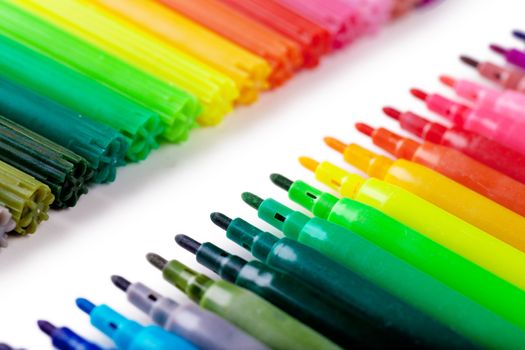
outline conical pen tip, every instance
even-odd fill
[[[284,190],[287,191],[290,189],[293,184],[293,181],[287,178],[282,175],[275,173],[270,175],[270,179],[275,185]]]
[[[178,245],[193,254],[196,254],[202,244],[198,242],[187,235],[179,234],[175,236],[175,240]]]
[[[77,300],[76,298],[76,303],[77,307],[83,311],[88,314],[91,314],[92,311],[95,307],[95,305],[91,302],[88,300],[84,298],[78,298]]]
[[[410,93],[415,97],[423,101],[426,101],[428,94],[420,89],[415,88],[411,88],[413,89],[410,89]]]
[[[307,169],[313,172],[315,172],[320,163],[317,161],[311,158],[307,157],[300,157],[299,160],[300,164]]]
[[[374,128],[364,123],[356,123],[355,126],[358,131],[363,134],[370,137],[373,135],[374,129]]]
[[[38,327],[42,330],[41,331],[50,336],[52,336],[56,328],[53,324],[47,321],[43,320],[38,320],[37,323]]]
[[[163,270],[166,265],[167,265],[168,261],[162,257],[154,253],[148,253],[146,256],[147,260],[154,266],[160,270]]]
[[[347,146],[345,143],[335,138],[331,137],[326,137],[325,136],[324,141],[326,144],[327,145],[334,150],[340,153],[344,153],[345,150]]]
[[[210,216],[211,221],[216,225],[224,230],[227,230],[230,225],[232,221],[232,219],[227,216],[223,214],[218,212],[213,212]]]
[[[252,193],[248,192],[244,192],[241,196],[242,200],[247,204],[253,208],[257,210],[260,206],[262,204],[263,200],[262,198]]]
[[[121,290],[125,292],[127,291],[131,284],[132,283],[123,277],[118,275],[113,275],[112,277],[111,275],[111,280],[114,285]]]

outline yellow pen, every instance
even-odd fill
[[[370,151],[355,144],[351,144],[342,148],[343,144],[337,143],[335,139],[328,138],[328,144],[333,148],[340,151],[344,154],[344,160],[370,176],[398,186],[426,200],[495,237],[513,246],[521,251],[525,251],[525,218],[513,211],[445,176],[431,169],[417,163],[403,159],[394,160]]]
[[[271,71],[270,65],[262,58],[251,53],[172,10],[151,0],[95,0],[95,2],[147,30],[161,38],[168,44],[188,53],[228,76],[235,81],[240,94],[236,102],[244,104],[248,104],[257,100],[260,91],[268,88],[267,79]]]
[[[211,125],[219,123],[225,114],[233,109],[233,102],[238,96],[239,92],[233,80],[187,54],[167,44],[139,27],[87,0],[47,0],[43,2],[36,0],[9,0],[18,6],[43,18],[65,29],[73,34],[146,71],[153,75],[197,96],[203,105],[203,113],[197,120],[203,125]]]
[[[317,179],[342,195],[373,207],[388,215],[454,252],[460,255],[520,288],[525,290],[525,275],[523,271],[525,267],[525,254],[511,246],[486,233],[431,203],[400,187],[375,178],[366,179],[360,176],[348,172],[328,162],[319,163],[309,158],[304,157],[299,160],[308,169],[314,172]]]

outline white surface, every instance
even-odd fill
[[[190,302],[180,292],[162,280],[160,272],[145,261],[145,253],[156,252],[167,258],[176,258],[202,271],[192,256],[174,243],[174,234],[184,233],[201,241],[211,241],[233,252],[249,257],[244,251],[226,239],[224,232],[209,221],[210,211],[221,211],[230,216],[241,216],[256,224],[266,227],[240,198],[241,191],[251,191],[263,197],[272,197],[289,204],[284,192],[272,185],[268,178],[270,173],[279,172],[293,179],[301,178],[316,185],[311,174],[298,164],[297,156],[306,155],[343,165],[341,157],[323,144],[322,137],[332,135],[346,142],[357,142],[372,149],[370,140],[354,131],[353,123],[363,120],[373,126],[384,126],[399,132],[397,124],[381,113],[381,107],[385,105],[414,110],[429,116],[420,102],[409,96],[408,88],[415,86],[432,91],[451,93],[436,80],[439,73],[448,73],[460,77],[478,79],[475,72],[458,61],[458,54],[465,53],[477,58],[503,62],[486,48],[490,41],[524,47],[510,37],[510,31],[524,25],[525,2],[518,0],[449,0],[432,10],[412,15],[389,27],[374,38],[362,41],[346,50],[326,58],[318,69],[302,73],[278,91],[266,93],[256,105],[236,110],[220,127],[196,131],[183,147],[165,146],[144,162],[120,169],[116,183],[92,189],[72,210],[51,213],[51,218],[30,238],[10,239],[10,247],[0,253],[0,340],[27,349],[50,349],[50,342],[37,328],[36,321],[42,317],[58,325],[66,325],[104,346],[111,344],[102,334],[89,325],[88,317],[75,307],[75,297],[84,296],[96,303],[107,303],[127,316],[146,323],[148,319],[126,301],[123,294],[110,283],[110,274],[119,274],[133,281],[141,281],[181,302]]]

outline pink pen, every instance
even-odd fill
[[[482,62],[468,56],[459,56],[462,62],[476,69],[480,75],[484,77],[506,89],[515,90],[521,92],[525,92],[525,72],[517,68],[505,67],[486,61]]]
[[[525,69],[525,52],[521,51],[517,49],[507,49],[495,44],[491,44],[490,47],[491,50],[503,56],[508,63],[512,64],[521,68]]]
[[[518,119],[523,121],[525,117],[525,94],[509,90],[501,90],[482,85],[468,80],[457,80],[448,76],[441,76],[440,80],[446,85],[453,88],[457,95],[466,99],[474,103],[477,109],[488,109],[494,112]]]
[[[358,0],[311,0],[307,1],[299,0],[277,0],[280,4],[308,19],[329,31],[332,38],[332,49],[340,49],[353,41],[358,36],[356,28],[356,24],[358,19]]]
[[[424,101],[428,109],[444,117],[453,123],[465,129],[479,134],[496,141],[520,153],[525,155],[525,143],[523,140],[525,133],[525,119],[521,121],[514,118],[499,114],[487,109],[471,108],[467,106],[453,101],[439,94],[428,94],[418,89],[412,89],[411,92],[417,98]]]

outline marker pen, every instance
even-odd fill
[[[276,185],[286,190],[290,199],[304,207],[318,217],[339,225],[357,234],[440,281],[449,287],[459,292],[504,318],[520,326],[525,330],[525,317],[521,311],[525,309],[525,292],[457,254],[372,207],[351,199],[345,198],[340,199],[326,192],[321,191],[301,181],[293,182],[279,175],[274,174],[271,179]],[[265,210],[260,210],[259,214],[269,218],[276,213],[285,217],[289,214],[289,209],[277,202],[268,199],[265,203]]]
[[[371,206],[379,210],[442,245],[522,289],[525,289],[525,276],[519,272],[525,264],[525,254],[509,245],[473,226],[441,208],[394,184],[374,178],[365,179],[355,174],[349,173],[328,162],[319,163],[309,158],[301,158],[301,163],[315,174],[318,180],[338,192],[344,197],[350,198]],[[457,193],[451,193],[452,199]],[[424,182],[427,187],[429,182]]]
[[[442,116],[458,126],[482,135],[488,138],[496,141],[525,155],[525,144],[522,140],[525,130],[525,120],[519,121],[515,119],[504,115],[498,114],[486,109],[472,109],[464,105],[457,103],[438,94],[429,94],[417,89],[412,89],[411,92],[414,96],[425,102],[428,109]]]
[[[59,328],[47,321],[39,320],[37,323],[40,329],[51,338],[53,347],[60,350],[102,350],[102,348],[97,345],[93,343],[88,341],[70,329],[66,327],[61,327]]]
[[[344,154],[344,160],[355,167],[371,176],[402,188],[437,206],[493,236],[520,250],[525,252],[525,235],[522,234],[525,227],[525,217],[504,207],[482,195],[473,191],[457,182],[427,167],[431,164],[420,165],[414,162],[403,159],[393,160],[370,151],[354,143],[346,147],[337,146]],[[508,191],[519,190],[519,186],[512,186],[508,183],[500,190],[504,194]],[[459,176],[463,179],[470,177],[466,168],[463,174],[459,174],[459,168],[455,169],[454,176]],[[489,179],[486,184],[498,188],[496,179]],[[464,166],[468,164],[456,164],[450,160],[449,168]],[[453,170],[447,171],[447,175],[453,174]],[[513,185],[520,185],[513,181]],[[441,168],[447,166],[442,164]],[[429,159],[433,155],[428,155]]]
[[[396,342],[392,339],[387,340],[374,328],[372,323],[351,312],[338,303],[330,300],[317,291],[301,281],[288,274],[268,266],[256,260],[249,262],[235,255],[229,253],[209,242],[200,243],[184,235],[176,235],[177,244],[195,255],[198,262],[216,273],[227,281],[252,292],[265,299],[305,324],[342,346],[354,345],[363,348],[380,348]],[[397,345],[406,345],[400,341]]]
[[[482,85],[468,80],[461,79],[457,80],[449,76],[441,76],[440,81],[446,85],[454,89],[457,95],[475,103],[476,108],[483,109],[487,109],[500,114],[520,120],[525,119],[525,97],[522,93],[510,90],[501,90]]]
[[[195,304],[181,305],[169,298],[163,296],[141,283],[132,283],[120,276],[112,276],[111,279],[115,286],[125,292],[129,302],[151,317],[154,322],[166,330],[182,337],[201,349],[218,350],[267,350],[267,347],[243,332],[225,320],[208,311],[202,309]]]
[[[374,144],[396,157],[420,164],[435,171],[521,215],[525,216],[525,205],[522,200],[525,196],[525,185],[453,149],[429,142],[419,143],[409,138],[405,138],[386,129],[382,128],[375,129],[363,123],[357,123],[356,128],[362,133],[372,138]],[[352,157],[357,155],[356,149],[333,138],[325,138],[325,142],[332,148],[341,153],[348,154],[348,162],[352,163]],[[525,242],[518,239],[514,242],[511,240],[507,242],[521,250],[525,249]],[[521,223],[525,226],[525,218],[523,218]],[[485,226],[486,231],[492,228]]]
[[[459,56],[462,62],[476,69],[480,75],[497,84],[506,89],[515,90],[521,92],[525,92],[525,72],[521,71],[520,69],[509,67],[500,66],[488,61],[481,62],[469,56]]]
[[[450,337],[441,339],[437,346],[443,342],[448,344],[441,348],[470,348],[463,336],[479,345],[492,347],[506,343],[512,338],[511,343],[518,344],[523,341],[523,330],[512,324],[453,289],[446,286],[432,277],[359,235],[338,225],[319,218],[310,218],[298,211],[293,211],[287,216],[283,216],[279,213],[271,213],[274,201],[267,212],[267,202],[263,200],[258,211],[259,217],[281,231],[287,237],[315,249],[359,275],[382,288],[449,327],[462,337]],[[503,340],[493,336],[495,329],[500,329],[511,336]],[[250,199],[249,206],[253,205]]]
[[[320,293],[350,307],[365,318],[373,322],[386,336],[403,337],[406,343],[405,347],[443,348],[449,346],[451,339],[457,339],[457,335],[447,327],[428,316],[347,268],[312,248],[286,237],[280,238],[259,229],[240,218],[231,219],[220,213],[212,213],[211,218],[216,225],[226,230],[228,238],[248,250],[258,259],[272,267],[285,272],[316,288]]]
[[[0,205],[0,248],[5,247],[7,247],[7,234],[15,229],[16,225],[8,209]]]
[[[128,319],[108,306],[103,304],[97,306],[86,299],[82,298],[77,298],[76,303],[79,308],[90,316],[91,324],[111,339],[120,350],[171,350],[175,349],[180,350],[198,350],[192,344],[174,334],[168,332],[157,326],[143,326],[136,322]]]
[[[503,56],[506,62],[521,68],[525,68],[525,52],[511,48],[510,50],[495,44],[492,44],[488,47],[494,52],[499,54]]]
[[[150,252],[147,256],[148,261],[162,272],[164,279],[187,295],[204,309],[210,311],[227,320],[273,349],[292,350],[317,349],[340,349],[339,347],[310,328],[304,325],[280,309],[249,291],[223,280],[215,281],[204,275],[198,273],[176,260],[169,261]]]
[[[427,141],[444,146],[455,149],[470,157],[495,169],[525,184],[525,155],[515,151],[485,137],[457,126],[448,128],[441,124],[430,121],[418,115],[411,112],[402,112],[390,107],[385,107],[383,110],[385,114],[398,121],[401,128]]]

